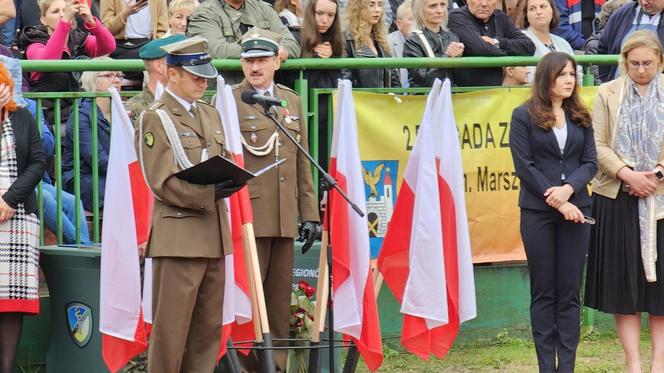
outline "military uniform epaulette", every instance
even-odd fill
[[[147,109],[148,110],[153,111],[155,110],[164,104],[165,103],[161,100],[157,100],[151,104],[150,105]]]
[[[280,88],[291,92],[294,94],[298,95],[298,93],[289,87],[286,86],[278,83],[275,85]]]
[[[213,105],[209,102],[206,101],[202,99],[197,99],[196,102],[202,104],[213,107]]]
[[[240,84],[234,84],[236,85],[232,85],[232,90],[235,90],[240,88]]]

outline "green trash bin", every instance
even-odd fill
[[[99,302],[100,260],[101,250],[97,248],[76,248],[52,246],[41,247],[41,266],[46,278],[50,295],[51,326],[49,347],[46,358],[46,373],[77,372],[95,373],[100,372],[108,372],[101,355],[101,335],[99,331]]]
[[[86,248],[47,246],[41,248],[41,267],[45,274],[50,294],[51,325],[49,347],[46,358],[46,373],[75,372],[95,373],[100,372],[108,372],[101,355],[101,335],[99,331],[99,290],[101,249],[92,247]],[[294,286],[300,280],[305,280],[315,287],[318,274],[318,258],[321,243],[317,242],[306,255],[300,255],[301,244],[295,243],[295,263],[293,271]],[[321,356],[323,372],[327,372],[327,351],[323,350]],[[339,349],[335,353],[335,358],[339,367]]]

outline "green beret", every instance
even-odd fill
[[[148,60],[163,58],[167,54],[161,47],[178,42],[186,39],[186,36],[181,34],[177,34],[162,38],[153,40],[149,42],[139,49],[139,56],[141,59]]]

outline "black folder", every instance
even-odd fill
[[[240,167],[226,158],[217,155],[207,160],[174,174],[179,178],[193,184],[207,185],[220,183],[229,180],[228,187],[232,186],[245,184],[249,180],[263,173],[284,161],[284,159],[274,163],[265,168],[254,173]]]

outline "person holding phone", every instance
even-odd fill
[[[520,180],[519,205],[521,213],[521,234],[527,258],[530,277],[531,299],[530,309],[532,330],[540,373],[573,372],[580,331],[580,287],[590,235],[590,227],[585,216],[589,215],[591,202],[587,186],[597,170],[597,157],[590,114],[579,97],[576,75],[577,67],[573,57],[564,52],[550,52],[538,62],[531,98],[513,111],[510,132],[510,146],[517,176]]]
[[[165,35],[169,28],[168,17],[168,10],[166,0],[100,0],[102,22],[112,33],[117,45],[116,50],[109,56],[115,59],[139,59],[139,49],[151,40],[159,38]],[[131,86],[139,90],[142,88],[143,72],[124,72],[126,79],[122,86]]]
[[[599,171],[592,183],[593,197],[593,213],[598,222],[591,234],[586,280],[585,305],[614,315],[617,330],[625,355],[627,373],[641,372],[640,337],[641,312],[648,312],[652,344],[652,356],[650,372],[664,372],[664,258],[664,221],[662,217],[664,205],[664,129],[661,124],[664,120],[664,78],[661,73],[664,66],[663,50],[656,33],[641,29],[626,39],[620,54],[621,77],[600,86],[593,108],[593,124],[599,162]]]
[[[90,8],[86,2],[74,2],[70,0],[40,0],[39,4],[41,16],[41,25],[24,28],[19,39],[19,48],[24,51],[28,60],[49,60],[90,58],[105,55],[112,52],[115,48],[115,42],[109,30],[105,28],[99,20],[91,14]],[[79,75],[69,72],[31,72],[30,77],[30,87],[33,92],[75,92],[80,90]],[[43,101],[46,119],[49,124],[54,125],[54,101],[45,99]],[[64,98],[61,102],[61,121],[66,123],[73,101]],[[77,28],[75,18],[78,14],[83,19],[85,32]]]

